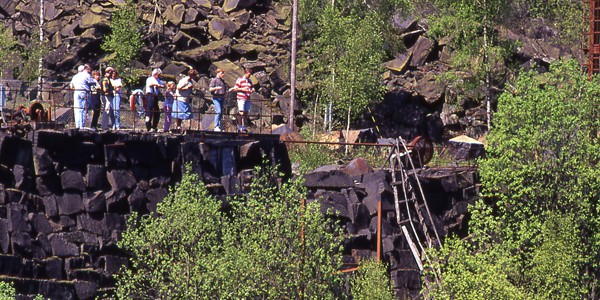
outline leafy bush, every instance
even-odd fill
[[[483,199],[470,208],[472,215],[469,225],[470,241],[450,239],[442,250],[434,253],[435,268],[441,271],[442,285],[432,292],[442,298],[471,299],[566,299],[595,298],[600,267],[600,239],[598,190],[600,190],[600,172],[597,165],[600,160],[600,145],[598,135],[600,124],[600,85],[597,76],[589,81],[575,60],[553,63],[548,73],[539,74],[533,71],[522,74],[515,83],[513,92],[500,95],[495,124],[487,139],[486,158],[480,161],[479,169],[483,186]]]
[[[288,182],[278,189],[273,183],[273,172],[255,170],[258,175],[252,182],[250,194],[229,200],[230,209],[223,211],[223,203],[210,194],[196,174],[188,173],[163,202],[158,205],[157,216],[138,217],[133,216],[120,244],[132,254],[131,269],[124,269],[118,277],[117,297],[124,299],[255,299],[259,298],[268,299],[300,298],[311,299],[338,299],[342,292],[342,279],[337,272],[341,261],[337,251],[340,243],[339,226],[335,226],[322,216],[317,202],[300,205],[305,193],[299,181]]]
[[[15,298],[15,290],[11,282],[0,281],[0,300],[11,300]]]
[[[354,300],[370,300],[374,299],[381,300],[394,300],[394,295],[390,285],[390,277],[386,265],[381,262],[373,260],[361,261],[359,269],[356,272],[351,280],[351,292]]]

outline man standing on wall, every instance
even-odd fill
[[[252,73],[250,69],[245,69],[243,76],[237,79],[234,87],[229,90],[237,92],[237,100],[238,108],[240,115],[240,122],[238,125],[238,132],[247,133],[248,113],[250,110],[250,95],[254,90],[252,82],[250,79]]]
[[[87,101],[90,96],[90,87],[95,84],[93,79],[90,74],[90,67],[87,65],[80,65],[78,68],[78,73],[74,75],[70,83],[70,88],[74,90],[74,110],[75,128],[83,129],[85,124],[87,111],[86,110]]]
[[[227,90],[226,85],[223,80],[224,73],[222,69],[217,69],[215,78],[211,79],[209,86],[209,92],[211,93],[214,107],[215,111],[214,122],[214,131],[221,132],[221,121],[222,111],[224,108],[224,97]]]

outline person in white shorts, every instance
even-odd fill
[[[240,115],[240,122],[238,125],[238,132],[247,133],[248,113],[250,109],[250,94],[255,91],[250,77],[252,73],[250,69],[245,69],[243,76],[237,79],[234,87],[229,90],[237,92],[237,96],[236,94],[238,108]]]

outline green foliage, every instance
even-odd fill
[[[368,260],[360,262],[359,268],[355,273],[350,282],[351,286],[351,292],[354,300],[370,300],[374,299],[381,300],[394,300],[394,295],[390,283],[390,277],[386,265],[378,261],[372,260]]]
[[[433,268],[441,271],[443,280],[443,288],[430,283],[431,289],[428,294],[433,299],[463,299],[467,300],[486,299],[494,300],[513,299],[528,299],[511,281],[508,273],[511,269],[516,267],[515,263],[509,255],[503,255],[503,249],[490,247],[481,252],[468,242],[455,238],[446,239],[443,249],[432,252],[434,259]]]
[[[18,43],[10,31],[4,26],[0,26],[0,69],[3,70],[7,69],[12,61],[12,60],[15,55],[16,48]]]
[[[188,173],[177,186],[157,207],[157,217],[149,216],[139,217],[134,215],[130,218],[128,229],[124,233],[119,245],[132,253],[131,269],[126,269],[117,277],[118,281],[117,297],[124,299],[134,298],[139,299],[193,298],[197,295],[206,295],[209,291],[205,281],[210,274],[204,271],[215,267],[214,262],[220,249],[220,226],[224,221],[224,216],[220,211],[221,203],[209,194],[204,185],[195,174]]]
[[[333,101],[334,108],[337,112],[335,116],[356,119],[371,102],[381,101],[385,87],[380,83],[384,54],[381,50],[383,46],[383,39],[381,35],[381,21],[376,14],[371,13],[361,18],[351,15],[345,16],[338,9],[327,7],[319,21],[319,36],[312,50],[314,57],[320,57],[314,61],[313,71],[320,80],[320,88],[328,91],[325,98],[329,101]]]
[[[306,144],[304,145],[295,145],[289,148],[289,153],[291,161],[299,164],[299,173],[303,174],[310,171],[315,169],[320,166],[335,164],[336,160],[334,154],[330,148],[326,145],[320,144]]]
[[[446,242],[444,249],[432,255],[442,273],[443,288],[436,289],[434,293],[463,299],[478,298],[475,291],[499,291],[509,299],[571,299],[592,298],[598,285],[599,257],[598,194],[600,187],[600,172],[597,165],[600,160],[599,124],[600,85],[597,78],[588,81],[576,61],[562,61],[552,65],[549,73],[527,72],[521,75],[514,85],[514,92],[500,95],[495,124],[487,138],[486,159],[480,160],[479,169],[483,186],[483,199],[471,208],[470,241],[451,240]],[[493,297],[486,294],[478,299]]]
[[[12,300],[14,299],[16,294],[13,286],[12,283],[0,280],[0,300]]]
[[[528,15],[532,18],[543,18],[544,23],[558,29],[558,35],[552,42],[565,46],[578,45],[583,41],[584,36],[582,33],[587,25],[584,21],[584,14],[589,12],[587,5],[584,1],[564,1],[554,0],[550,1],[544,0],[514,0],[514,6],[516,11],[521,11],[523,15]]]
[[[14,77],[21,80],[30,81],[37,80],[40,74],[39,61],[47,54],[49,50],[46,44],[39,41],[39,36],[37,33],[33,33],[30,38],[28,43],[25,45],[20,45],[18,49],[18,60],[16,63],[16,67],[14,70]]]
[[[357,118],[370,103],[381,101],[385,88],[381,85],[382,63],[387,57],[395,55],[399,47],[398,43],[401,39],[394,36],[390,20],[399,12],[408,10],[409,2],[404,0],[336,1],[305,0],[300,2],[300,23],[304,30],[304,47],[300,63],[308,74],[305,79],[311,82],[313,87],[322,98],[325,105],[332,102],[334,107],[334,118],[345,123]]]
[[[452,52],[451,62],[454,69],[439,78],[450,86],[462,92],[480,89],[484,86],[489,92],[492,85],[499,85],[503,83],[504,79],[503,75],[508,71],[507,59],[514,50],[516,44],[500,39],[494,27],[502,22],[511,6],[511,2],[503,0],[462,0],[458,1],[452,0],[434,0],[435,4],[439,10],[439,14],[428,16],[428,23],[430,27],[429,34],[438,39],[447,39],[447,46]],[[494,79],[492,75],[498,76]]]
[[[230,200],[231,210],[222,211],[222,203],[211,195],[196,175],[187,173],[181,182],[158,207],[158,217],[134,217],[120,244],[132,254],[132,269],[123,270],[118,277],[118,298],[153,299],[283,299],[287,298],[324,299],[338,299],[341,288],[341,277],[336,272],[341,262],[337,254],[340,236],[339,226],[332,224],[321,215],[318,202],[309,203],[304,207],[300,204],[305,191],[298,180],[287,183],[278,189],[274,183],[274,174],[269,170],[263,172],[256,168],[257,176],[251,184],[251,192],[247,195]]]
[[[102,49],[112,54],[109,60],[120,72],[126,83],[130,83],[138,79],[131,68],[133,61],[138,57],[143,45],[143,33],[142,35],[143,24],[136,12],[136,3],[132,0],[126,0],[126,4],[118,9],[111,17],[111,33],[107,36],[102,45]]]
[[[335,153],[330,149],[328,145],[320,144],[294,144],[296,143],[288,145],[288,150],[291,162],[299,164],[298,170],[301,175],[312,170],[320,166],[335,164],[336,160]],[[303,127],[300,133],[305,140],[313,140],[310,134],[308,127]]]
[[[29,37],[29,41],[26,43],[19,42],[12,34],[9,28],[0,25],[0,63],[1,77],[6,77],[8,72],[12,73],[12,78],[8,79],[19,79],[29,81],[37,79],[39,75],[39,60],[47,51],[46,47],[39,42],[39,36],[34,33]]]
[[[345,164],[358,157],[365,159],[371,167],[380,167],[387,163],[387,158],[389,149],[386,147],[360,146],[349,146],[347,153],[344,146],[313,143],[288,143],[288,150],[290,159],[293,164],[298,164],[298,174],[304,174],[324,165]],[[303,138],[308,141],[316,139],[311,135],[309,126],[304,126],[300,132]]]

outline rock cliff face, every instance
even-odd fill
[[[260,87],[252,97],[271,101],[282,111],[274,113],[273,123],[284,123],[289,109],[289,58],[291,34],[291,7],[284,1],[228,0],[192,0],[176,2],[163,0],[137,2],[144,28],[144,47],[139,60],[134,64],[137,68],[148,71],[155,67],[161,67],[167,76],[175,76],[184,71],[188,65],[197,68],[203,76],[196,88],[206,89],[209,78],[217,67],[226,70],[225,82],[231,86],[242,72],[241,67],[251,67],[255,72],[253,80]],[[373,107],[353,128],[371,128],[378,124],[381,136],[411,139],[417,135],[426,135],[438,142],[463,133],[476,138],[486,133],[487,122],[482,92],[474,92],[467,95],[438,81],[436,75],[447,70],[453,52],[443,40],[435,40],[429,36],[426,22],[418,18],[396,19],[394,26],[407,48],[384,65],[387,70],[383,80],[389,91],[383,102]],[[44,12],[44,37],[51,49],[44,61],[45,77],[49,82],[66,81],[74,74],[77,64],[88,63],[96,69],[104,66],[107,56],[100,47],[104,37],[110,32],[111,14],[124,4],[124,0],[70,0],[64,1],[46,0]],[[525,24],[519,19],[513,28],[497,28],[498,35],[507,40],[519,42],[520,46],[511,58],[513,64],[529,67],[536,63],[542,70],[548,63],[561,57],[576,57],[583,62],[581,49],[554,45],[549,41],[553,31],[542,22]],[[31,33],[38,32],[40,2],[36,0],[0,1],[0,19],[24,43],[35,37]],[[297,110],[300,122],[309,118],[310,114],[299,106]]]
[[[225,79],[231,86],[235,80],[239,67],[252,67],[264,95],[269,96],[272,89],[282,91],[287,81],[279,67],[286,64],[288,56],[290,24],[290,7],[277,2],[246,0],[232,0],[218,1],[200,0],[177,2],[160,0],[145,2],[141,0],[137,7],[144,24],[144,38],[145,46],[136,65],[141,69],[160,67],[168,74],[176,75],[185,70],[188,64],[208,75],[217,68],[232,70]],[[64,81],[69,79],[79,64],[88,63],[95,69],[105,62],[106,56],[100,46],[105,35],[110,32],[111,14],[125,4],[123,0],[97,1],[51,1],[44,1],[44,36],[51,49],[44,61],[45,77],[50,81]],[[31,38],[31,33],[39,32],[40,1],[25,0],[21,1],[0,1],[0,12],[5,24],[24,42]]]

